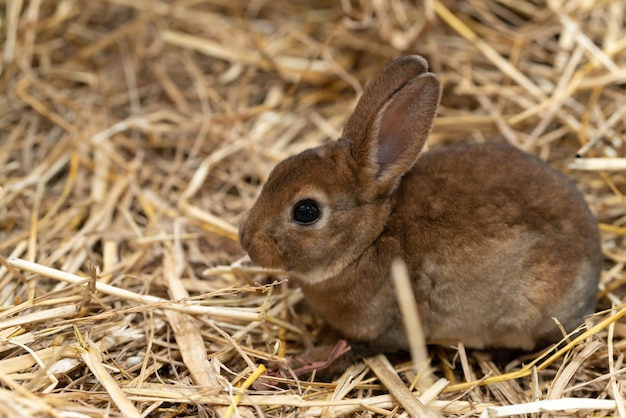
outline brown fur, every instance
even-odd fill
[[[559,337],[559,331],[551,318],[555,317],[570,331],[582,322],[583,316],[592,312],[602,261],[597,224],[580,193],[569,180],[538,159],[509,146],[489,144],[456,146],[430,152],[418,157],[433,125],[441,89],[437,77],[429,72],[423,59],[415,56],[398,59],[383,69],[369,85],[346,126],[341,139],[287,159],[275,167],[255,205],[241,223],[240,240],[254,262],[266,267],[281,268],[295,273],[310,306],[344,337],[387,352],[408,347],[389,272],[391,261],[398,256],[407,262],[427,339],[459,340],[471,347],[502,347],[530,349]],[[318,222],[303,226],[293,220],[293,206],[302,199],[315,199],[322,213]]]

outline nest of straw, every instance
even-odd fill
[[[553,414],[625,415],[623,379],[626,326],[621,322],[626,228],[624,139],[626,135],[626,4],[620,0],[595,1],[557,0],[518,2],[506,0],[345,1],[224,1],[14,0],[2,3],[0,81],[0,416],[74,417],[203,416],[391,416]],[[421,386],[409,362],[377,357],[351,368],[334,383],[264,375],[264,363],[280,363],[314,339],[322,324],[300,307],[301,293],[282,276],[245,267],[235,231],[239,216],[250,207],[273,166],[287,156],[338,136],[364,84],[389,60],[406,53],[423,54],[444,83],[444,98],[430,144],[470,141],[506,141],[538,155],[576,180],[601,224],[606,260],[594,323],[576,340],[565,340],[558,349],[498,362],[487,353],[466,350],[461,346],[431,348],[432,380]]]

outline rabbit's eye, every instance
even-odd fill
[[[310,225],[314,223],[319,219],[321,211],[320,210],[317,203],[313,200],[309,199],[305,199],[300,201],[296,203],[293,209],[293,218],[298,224],[305,225]]]

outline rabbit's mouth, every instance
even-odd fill
[[[266,235],[257,233],[249,239],[247,236],[242,236],[241,244],[248,254],[251,260],[260,266],[266,268],[288,270],[288,267],[284,259],[281,255],[279,248],[275,241],[270,238]]]

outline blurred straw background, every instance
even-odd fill
[[[625,158],[626,120],[626,3],[622,0],[429,0],[253,1],[149,0],[0,0],[0,417],[294,416],[523,416],[558,415],[563,409],[576,416],[624,416],[624,356],[626,325],[622,320],[626,254]],[[429,146],[460,142],[506,141],[543,158],[575,179],[600,222],[606,259],[593,329],[542,357],[537,352],[504,362],[460,346],[430,348],[434,377],[429,387],[416,387],[410,362],[389,362],[379,357],[349,369],[337,382],[299,381],[287,373],[280,377],[264,375],[265,364],[279,364],[313,341],[322,324],[298,306],[302,294],[279,273],[270,276],[246,265],[235,235],[238,218],[250,207],[273,166],[287,156],[338,136],[364,85],[386,62],[409,52],[425,56],[444,82],[444,98]]]

